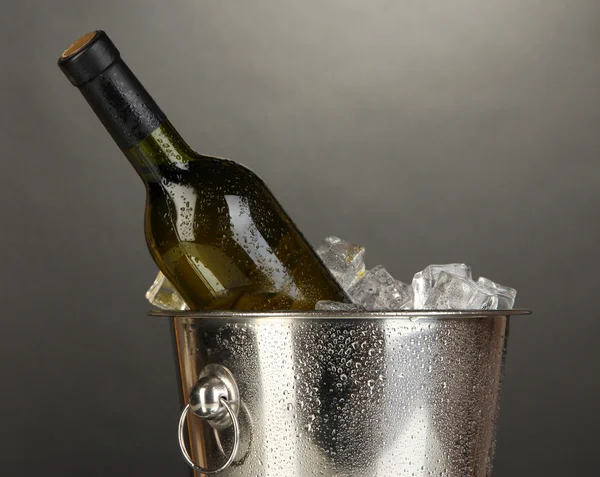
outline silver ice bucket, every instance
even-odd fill
[[[490,475],[494,450],[495,430],[510,316],[529,313],[523,310],[501,311],[430,311],[370,313],[322,312],[155,312],[172,319],[185,408],[179,424],[179,438],[184,457],[197,475],[212,474],[234,477],[385,477],[408,476],[481,477]],[[187,419],[190,454],[186,448],[184,430]]]

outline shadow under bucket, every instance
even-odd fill
[[[186,406],[180,424],[180,443],[184,446],[183,427],[187,410],[191,458],[183,447],[185,458],[199,476],[208,473],[234,477],[335,477],[458,476],[481,477],[490,475],[495,441],[495,432],[510,316],[531,313],[525,310],[502,310],[494,311],[426,311],[362,313],[330,312],[158,312],[152,314],[172,318],[184,402]]]

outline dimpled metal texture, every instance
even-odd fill
[[[366,314],[350,318],[348,314],[326,313],[294,316],[272,313],[257,316],[231,313],[218,317],[196,313],[192,318],[180,313],[173,320],[184,394],[188,395],[204,365],[220,363],[232,372],[240,391],[241,403],[239,414],[241,444],[235,463],[220,475],[235,477],[334,477],[458,476],[481,477],[491,475],[496,420],[506,346],[509,316],[520,311],[456,313],[437,318],[434,311],[418,318],[418,312]],[[208,468],[222,464],[232,445],[232,428],[216,432],[197,416],[189,418],[191,446],[196,460]]]

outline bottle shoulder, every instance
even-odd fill
[[[191,169],[212,169],[216,171],[230,171],[247,174],[247,175],[258,176],[252,169],[239,162],[226,158],[208,155],[204,155],[199,153],[193,152],[193,154],[189,156],[189,164]]]
[[[263,180],[252,170],[248,167],[232,160],[210,156],[196,155],[174,167],[169,165],[161,166],[159,175],[161,179],[156,185],[168,183],[196,186],[210,186],[241,185],[257,187],[257,186],[266,187]]]

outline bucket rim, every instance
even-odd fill
[[[383,320],[398,319],[402,320],[431,319],[437,320],[450,319],[478,319],[528,315],[532,314],[532,310],[526,309],[496,310],[417,310],[395,311],[354,312],[350,311],[304,311],[300,310],[256,311],[216,310],[185,311],[163,310],[156,309],[149,312],[149,316],[173,318],[202,319],[261,319],[288,319],[311,320],[343,319],[348,320]]]

